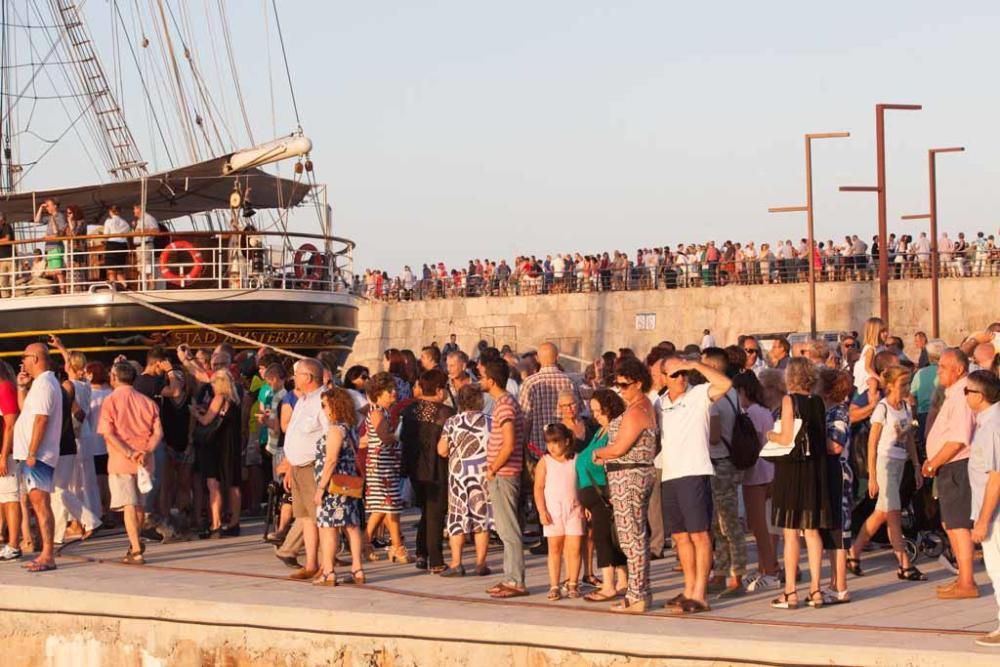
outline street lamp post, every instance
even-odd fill
[[[922,110],[922,105],[904,104],[876,104],[876,146],[877,186],[841,186],[839,191],[848,192],[877,192],[878,217],[879,277],[880,317],[887,326],[889,319],[888,288],[887,220],[886,200],[885,142],[884,125],[884,111],[889,110]]]
[[[771,213],[794,212],[805,212],[807,217],[808,274],[809,294],[810,329],[810,337],[815,338],[817,332],[815,263],[813,255],[814,251],[814,217],[812,175],[812,154],[811,143],[813,139],[846,138],[850,136],[849,132],[831,132],[827,133],[808,133],[804,135],[805,145],[805,162],[806,202],[805,206],[772,207],[767,210]]]
[[[931,251],[931,302],[932,324],[932,336],[936,338],[940,336],[939,319],[939,252],[937,226],[936,158],[938,153],[947,153],[964,152],[964,147],[947,147],[945,148],[932,148],[928,150],[929,206],[929,213],[902,216],[903,220],[929,219],[929,227]]]

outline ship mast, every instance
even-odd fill
[[[133,136],[127,124],[122,110],[114,96],[99,60],[90,35],[75,4],[70,0],[50,0],[53,12],[64,33],[64,42],[74,64],[73,68],[79,78],[83,92],[89,101],[91,111],[106,140],[105,148],[109,161],[111,175],[118,180],[137,179],[147,174],[147,164],[142,158]]]

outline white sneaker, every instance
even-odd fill
[[[822,596],[825,604],[836,604],[849,603],[851,600],[850,595],[848,590],[836,591],[830,588],[822,588]]]
[[[747,592],[751,592],[755,589],[756,583],[762,575],[759,571],[751,573],[747,573],[742,579],[742,583]]]
[[[948,558],[946,554],[941,554],[938,558],[937,562],[947,570],[953,574],[958,576],[959,571],[957,566],[952,560]]]
[[[747,592],[751,592],[778,589],[781,584],[780,580],[775,576],[764,574],[760,574],[757,578],[746,587]]]
[[[8,543],[0,551],[0,561],[7,562],[21,559],[22,553],[19,549],[12,548]]]

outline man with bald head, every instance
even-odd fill
[[[936,478],[941,518],[958,565],[958,577],[954,582],[938,587],[937,596],[942,599],[976,598],[979,594],[973,575],[973,560],[974,550],[971,534],[971,491],[968,468],[975,417],[965,398],[965,391],[968,385],[969,359],[961,349],[951,348],[942,353],[938,366],[938,384],[944,389],[945,399],[931,423],[926,440],[927,459],[922,468],[923,477]]]
[[[28,570],[38,572],[56,569],[53,550],[54,521],[51,507],[50,496],[54,489],[54,471],[58,462],[62,427],[62,393],[59,381],[50,369],[51,364],[47,346],[41,343],[33,343],[26,348],[17,382],[20,413],[15,425],[14,438],[14,458],[19,464],[19,486],[21,494],[26,494],[37,519],[42,541],[42,550],[36,560],[29,564]]]
[[[578,389],[569,376],[558,367],[559,353],[558,347],[554,343],[546,342],[539,346],[537,353],[537,360],[540,366],[539,370],[525,379],[519,392],[519,403],[523,412],[528,436],[525,465],[526,479],[524,483],[525,488],[533,488],[533,480],[535,464],[546,452],[544,429],[547,424],[559,421],[558,405],[560,392],[570,391],[578,404],[577,413],[581,404]],[[532,553],[544,553],[544,542],[533,549]]]
[[[559,421],[558,412],[558,399],[560,392],[567,390],[572,391],[579,405],[580,401],[578,390],[568,375],[558,367],[559,355],[558,347],[554,343],[546,342],[539,346],[537,353],[537,360],[541,369],[527,378],[522,385],[519,395],[519,402],[524,413],[528,429],[528,450],[533,460],[537,460],[546,453],[545,449],[544,426]]]

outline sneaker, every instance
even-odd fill
[[[821,592],[823,598],[824,604],[840,604],[849,603],[851,600],[850,595],[848,590],[836,591],[830,588],[823,588]]]
[[[999,628],[985,635],[978,637],[975,641],[976,645],[993,648],[1000,648],[1000,628]]]
[[[22,555],[21,550],[12,547],[7,543],[0,552],[0,562],[8,562],[20,559]]]
[[[958,575],[959,572],[957,562],[947,554],[942,553],[936,561],[943,567],[954,575]]]
[[[751,582],[746,585],[746,591],[749,593],[760,591],[778,589],[781,585],[781,581],[775,576],[764,574],[758,574]]]

